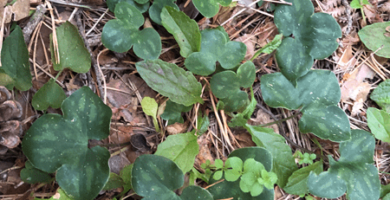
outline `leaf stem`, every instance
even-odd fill
[[[56,76],[54,80],[57,81],[58,78],[61,73],[62,75],[63,69],[60,71],[59,72]]]

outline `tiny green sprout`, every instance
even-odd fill
[[[254,160],[252,157],[251,159],[247,159],[244,164],[244,170],[243,174],[239,183],[240,188],[244,193],[250,192],[251,196],[255,197],[259,195],[263,192],[266,181],[268,186],[271,184],[269,178],[265,181],[262,175],[262,174],[266,174],[262,171],[266,171],[263,164]],[[272,174],[272,180],[274,179]]]
[[[216,180],[220,180],[222,178],[224,169],[224,164],[222,160],[220,159],[216,159],[215,162],[215,169],[218,170],[214,173],[213,178]]]
[[[299,150],[295,152],[294,157],[298,159],[300,165],[305,164],[313,164],[313,160],[315,160],[317,156],[315,155],[317,154],[312,154],[306,153],[302,154],[302,152],[300,152]]]
[[[277,180],[277,175],[275,173],[266,171],[264,168],[262,171],[261,169],[261,175],[262,177],[258,179],[258,181],[259,183],[265,185],[263,186],[267,188],[268,189],[272,189]]]

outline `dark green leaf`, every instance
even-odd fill
[[[240,90],[240,84],[238,79],[237,74],[232,71],[226,70],[228,71],[223,71],[218,73],[214,75],[213,76],[210,81],[210,86],[213,93],[217,98],[226,98],[236,93]]]
[[[0,76],[1,79],[6,78],[10,79],[8,81],[0,80],[1,84],[7,86],[8,89],[12,89],[14,87],[19,90],[24,91],[29,90],[32,85],[32,77],[30,72],[29,55],[26,44],[25,45],[22,29],[17,25],[14,30],[4,41],[2,46],[1,55],[1,60],[2,66],[0,69],[0,73],[8,75],[9,76],[1,75]]]
[[[213,200],[213,196],[206,190],[198,186],[187,186],[183,191],[180,197],[181,197],[182,200]]]
[[[256,99],[255,99],[253,90],[251,87],[251,101],[245,109],[244,111],[235,115],[233,115],[233,118],[232,118],[230,123],[229,124],[230,127],[244,127],[249,119],[250,119],[256,107],[257,103]]]
[[[256,78],[256,69],[254,64],[250,61],[246,62],[239,67],[237,71],[237,76],[239,80],[240,84],[240,87],[247,88],[251,87]]]
[[[193,0],[193,3],[200,13],[204,16],[208,18],[210,18],[214,16],[218,13],[219,9],[219,4],[223,6],[229,6],[229,4],[233,1],[231,0],[211,0],[213,1],[207,0]]]
[[[170,100],[176,103],[186,105],[184,106],[189,106],[195,103],[203,103],[201,96],[200,98],[202,88],[201,84],[197,81],[193,74],[181,68],[174,64],[165,62],[160,60],[156,60],[154,61],[149,61],[137,62],[136,67],[138,72],[148,85],[150,87],[155,90],[161,94],[170,98]]]
[[[167,6],[171,7],[179,11],[180,10],[178,6],[174,3],[177,0],[155,0],[149,10],[149,14],[152,21],[160,25],[162,25],[162,20],[161,16],[163,8]]]
[[[88,72],[91,66],[91,58],[89,53],[84,44],[83,40],[80,35],[77,28],[69,22],[67,21],[60,26],[56,29],[58,45],[59,55],[59,63],[56,62],[54,52],[55,54],[55,50],[53,47],[53,42],[51,39],[51,56],[53,60],[53,66],[56,71],[60,71],[66,68],[68,68],[75,72],[80,73],[84,73]]]
[[[307,184],[307,181],[310,173],[313,172],[317,174],[321,173],[323,170],[323,163],[324,162],[320,161],[306,167],[304,167],[294,172],[293,173],[288,179],[286,186],[282,189],[286,192],[290,194],[299,195],[304,195],[308,193],[309,192]]]
[[[131,189],[132,189],[132,185],[131,181],[132,175],[133,164],[132,164],[123,168],[120,172],[120,176],[124,183],[123,187],[124,189],[120,195],[124,195],[126,193]]]
[[[379,199],[380,193],[380,183],[378,174],[378,170],[374,165],[373,159],[375,147],[375,140],[368,132],[361,130],[352,130],[352,136],[351,140],[340,143],[340,152],[341,156],[338,162],[334,161],[330,155],[329,158],[329,162],[330,166],[329,170],[318,175],[311,173],[308,180],[308,186],[310,193],[323,198],[337,198],[341,196],[347,191],[347,199],[360,200],[375,199]]]
[[[184,133],[182,134],[172,135],[168,136],[166,140],[158,145],[155,155],[163,156],[175,162],[180,169],[185,173],[191,170],[194,164],[196,155],[199,153],[199,146],[197,142],[197,138],[194,134],[190,133]]]
[[[198,25],[196,21],[189,18],[184,12],[178,11],[171,7],[165,7],[162,11],[161,16],[162,20],[162,24],[168,32],[172,34],[180,47],[180,53],[182,57],[188,57],[191,53],[200,51],[201,41],[201,34]]]
[[[227,112],[236,112],[234,111],[242,112],[245,108],[245,107],[249,102],[248,94],[246,92],[239,90],[237,90],[236,93],[235,93],[228,97],[220,100],[218,103],[222,102],[224,104],[221,104],[221,110],[225,110]]]
[[[106,138],[109,134],[110,122],[112,113],[110,108],[103,103],[100,98],[87,87],[82,87],[65,100],[61,107],[64,116],[56,114],[46,114],[36,120],[23,138],[22,147],[23,151],[26,156],[36,168],[49,173],[56,173],[56,179],[60,187],[65,190],[68,195],[78,200],[85,200],[94,199],[102,189],[109,177],[109,170],[108,161],[110,154],[107,149],[99,146],[88,148],[88,140],[100,140]]]
[[[103,29],[102,36],[102,43],[109,49],[113,51],[121,53],[126,52],[134,46],[133,50],[135,54],[139,57],[143,59],[149,59],[153,60],[158,58],[161,52],[162,46],[159,34],[152,28],[146,28],[141,31],[140,32],[139,27],[143,25],[144,19],[141,12],[136,8],[128,3],[124,2],[119,2],[116,7],[115,12],[116,19],[111,20],[106,23]]]
[[[145,4],[140,4],[138,3],[134,0],[108,0],[106,1],[108,8],[109,6],[110,11],[114,12],[115,10],[116,5],[120,2],[126,2],[135,7],[142,13],[146,12],[148,9],[150,4],[148,0]]]
[[[122,187],[125,183],[124,182],[120,176],[116,174],[111,172],[109,178],[108,182],[106,184],[103,188],[103,190],[110,190]]]
[[[50,79],[45,85],[41,87],[33,97],[32,102],[33,103],[31,103],[35,110],[47,110],[49,106],[50,107],[56,109],[61,107],[62,102],[66,99],[66,95],[62,88],[56,83],[55,83],[54,79]]]
[[[245,127],[252,136],[252,140],[256,143],[256,145],[264,148],[271,152],[273,159],[273,171],[278,175],[278,179],[277,183],[282,189],[287,183],[288,179],[295,170],[296,172],[297,168],[290,147],[285,143],[285,139],[280,135],[274,133],[272,129],[255,126],[247,125]]]
[[[168,121],[168,126],[177,122],[180,123],[184,123],[184,120],[181,114],[183,113],[181,112],[187,112],[191,110],[192,108],[192,106],[185,106],[181,104],[178,104],[169,100],[166,102],[166,106],[164,112],[161,116],[161,118]]]
[[[20,176],[23,181],[30,184],[40,183],[44,183],[48,182],[52,179],[50,175],[47,173],[35,168],[34,167],[29,160],[25,164],[25,168],[21,170],[21,172]]]
[[[371,99],[373,100],[388,113],[390,114],[390,79],[387,79],[378,85],[376,89],[374,90],[370,96]]]

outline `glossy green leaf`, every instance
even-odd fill
[[[372,133],[376,138],[385,142],[390,142],[390,114],[386,113],[385,111],[370,107],[370,108],[367,109],[367,122],[370,129]]]
[[[58,189],[55,195],[53,196],[49,199],[47,200],[74,200],[74,199],[69,197],[61,188],[58,188]],[[45,199],[36,198],[33,200],[43,200]]]
[[[168,125],[170,125],[178,122],[179,123],[184,123],[184,120],[182,116],[182,112],[187,112],[191,110],[192,108],[192,106],[185,106],[181,104],[178,104],[169,100],[166,102],[166,106],[164,112],[161,116],[161,118],[168,121]]]
[[[330,166],[329,170],[318,175],[311,173],[308,180],[308,186],[310,193],[323,198],[337,198],[341,196],[347,191],[347,199],[356,200],[379,199],[380,193],[380,182],[377,168],[374,165],[373,159],[375,147],[375,139],[368,132],[361,130],[352,130],[352,136],[351,140],[340,143],[340,151],[341,157],[336,163],[330,155],[329,158],[329,162]]]
[[[56,109],[61,107],[62,102],[66,99],[66,95],[62,88],[53,80],[55,79],[50,79],[45,85],[41,87],[33,97],[32,101],[31,103],[35,110],[42,110],[40,111],[46,110],[50,107]]]
[[[310,132],[321,138],[339,142],[350,139],[350,127],[348,118],[344,112],[337,106],[341,95],[338,80],[332,72],[324,70],[312,70],[298,80],[296,87],[284,76],[280,73],[267,74],[261,77],[261,87],[263,98],[266,104],[275,108],[277,107],[286,108],[290,110],[301,109],[303,115],[299,122],[299,127],[301,132],[306,133]]]
[[[138,28],[144,24],[144,18],[139,10],[133,6],[126,2],[119,2],[116,7],[115,12],[116,19],[111,20],[107,22],[103,28],[102,37],[102,43],[109,49],[116,52],[121,53],[126,52],[132,48],[135,54],[139,57],[143,59],[149,59],[154,60],[158,58],[161,52],[162,46],[159,34],[152,28],[146,28],[140,31]]]
[[[257,103],[256,99],[255,99],[253,90],[251,87],[251,101],[245,109],[245,110],[235,115],[233,113],[233,118],[232,118],[230,123],[229,124],[230,127],[246,127],[244,126],[248,123],[247,122],[251,117],[256,107]]]
[[[148,0],[146,3],[142,4],[137,3],[135,0],[107,0],[106,2],[108,7],[110,10],[110,11],[114,12],[115,10],[116,5],[120,2],[126,2],[135,7],[142,13],[146,12],[149,8],[150,3]]]
[[[271,152],[273,159],[273,171],[278,175],[278,179],[277,183],[282,189],[287,183],[288,179],[292,173],[298,169],[293,157],[290,147],[285,143],[285,139],[280,135],[276,134],[272,129],[255,126],[247,125],[245,127],[252,136],[252,140],[254,141],[256,145],[264,148]]]
[[[182,57],[188,57],[191,53],[200,51],[201,41],[201,34],[197,22],[188,17],[185,13],[177,10],[171,7],[165,7],[162,11],[161,16],[162,20],[162,24],[168,32],[172,34],[177,42],[180,48],[180,53]]]
[[[250,61],[246,62],[239,67],[237,71],[237,76],[239,80],[240,84],[240,87],[247,88],[251,87],[256,78],[256,69],[254,64]]]
[[[378,23],[375,23],[371,25],[366,26],[359,31],[358,34],[361,40],[365,45],[368,48],[373,51],[376,51],[376,55],[387,58],[390,58],[390,38],[388,35],[388,31],[385,29],[390,26],[390,22],[382,22]],[[380,48],[383,46],[382,50]]]
[[[268,43],[263,47],[255,53],[251,60],[252,62],[255,59],[262,53],[270,54],[278,48],[282,43],[283,34],[277,34],[272,41]]]
[[[250,193],[243,192],[240,188],[240,181],[238,180],[234,182],[224,181],[217,184],[207,189],[213,195],[214,199],[225,199],[233,197],[233,200],[274,200],[274,190],[264,189],[260,195],[253,198]],[[267,150],[263,148],[259,147],[247,147],[245,148],[241,148],[234,151],[228,157],[237,157],[244,161],[245,160],[252,158],[256,161],[262,163],[265,169],[268,171],[272,170],[272,158],[271,153]],[[210,184],[217,182],[210,178]]]
[[[180,169],[185,173],[191,170],[194,164],[196,155],[199,153],[199,146],[197,142],[197,137],[192,133],[185,133],[181,134],[173,135],[168,136],[166,140],[158,145],[155,155],[163,156],[175,162]]]
[[[25,168],[21,170],[20,177],[24,182],[31,184],[40,183],[44,183],[48,182],[52,179],[50,175],[47,173],[35,168],[31,163],[32,162],[28,161],[25,164]]]
[[[168,200],[180,200],[180,198],[172,191],[178,189],[184,184],[184,174],[180,169],[174,162],[167,158],[161,156],[155,155],[146,155],[146,154],[138,157],[134,163],[132,174],[132,180],[133,190],[139,195],[144,197],[144,199],[153,200],[153,199]]]
[[[206,190],[198,186],[187,186],[183,191],[180,197],[181,197],[182,200],[213,200],[213,196]]]
[[[155,0],[149,10],[149,15],[152,21],[160,25],[162,25],[162,16],[161,18],[162,12],[164,7],[171,7],[179,11],[180,10],[178,6],[174,3],[177,0]]]
[[[88,72],[91,66],[91,57],[89,53],[84,44],[83,40],[80,35],[77,28],[74,25],[67,21],[60,26],[56,29],[58,45],[59,55],[59,63],[56,62],[54,53],[55,51],[53,47],[53,42],[51,39],[51,56],[53,60],[53,66],[56,71],[60,71],[66,68],[68,68],[75,72],[80,73],[84,73]]]
[[[370,98],[373,100],[388,113],[390,113],[390,79],[387,79],[378,85],[376,89],[371,93]]]
[[[24,91],[29,90],[32,85],[32,77],[30,71],[29,54],[26,43],[24,41],[23,33],[20,27],[16,26],[14,30],[4,41],[2,46],[1,55],[1,60],[2,66],[0,69],[0,77],[2,80],[0,81],[1,85],[5,85],[8,89],[12,89],[14,87],[19,90]],[[4,79],[2,78],[7,78],[8,81]]]
[[[304,195],[309,193],[308,187],[307,185],[307,181],[310,173],[313,172],[316,174],[323,172],[323,163],[324,162],[320,161],[310,165],[302,168],[298,170],[293,172],[293,173],[288,179],[286,186],[282,189],[286,192],[290,194],[299,195]]]
[[[159,125],[157,119],[158,105],[155,99],[148,97],[144,97],[141,102],[142,109],[145,114],[152,117],[153,119],[153,123],[157,132],[160,130],[159,127]]]
[[[56,172],[56,179],[60,187],[71,197],[77,200],[85,200],[94,199],[102,189],[109,177],[109,170],[108,161],[110,154],[108,150],[99,146],[88,148],[88,140],[100,140],[106,138],[109,134],[110,122],[112,113],[110,108],[103,103],[100,98],[87,87],[82,87],[64,101],[61,108],[64,115],[52,114],[46,114],[36,120],[27,132],[23,139],[22,146],[23,151],[26,156],[36,168],[48,173],[52,173]]]
[[[120,176],[116,174],[111,172],[109,178],[108,182],[107,182],[103,188],[103,190],[110,190],[122,187],[125,183],[124,182]]]
[[[186,71],[174,64],[165,62],[160,60],[156,60],[154,61],[148,61],[138,62],[136,65],[137,71],[148,85],[150,87],[155,90],[161,94],[170,98],[170,100],[176,103],[186,105],[184,106],[189,106],[195,103],[203,103],[201,96],[202,85],[199,83],[191,72]]]
[[[224,6],[229,6],[232,1],[233,0],[193,0],[193,3],[199,12],[204,16],[208,18],[210,18],[214,16],[218,13],[219,9],[219,5]]]
[[[291,2],[293,6],[280,4],[276,7],[275,14],[275,24],[281,33],[286,37],[276,52],[276,58],[279,66],[284,76],[295,85],[296,80],[310,71],[314,59],[324,59],[333,53],[338,47],[337,39],[342,36],[340,27],[335,19],[331,15],[324,13],[314,13],[314,7],[310,0],[286,0],[287,2]]]
[[[232,69],[238,66],[245,56],[246,52],[246,45],[240,42],[233,41],[229,41],[229,37],[226,37],[226,32],[221,28],[217,28],[215,29],[206,29],[201,32],[201,37],[202,39],[200,52],[196,52],[189,55],[185,62],[185,67],[195,74],[207,76],[213,73],[216,69],[216,62],[218,61],[223,69]]]

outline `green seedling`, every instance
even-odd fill
[[[152,117],[153,119],[153,123],[157,132],[161,131],[160,130],[157,118],[158,105],[154,98],[146,97],[142,99],[141,104],[143,112],[147,115]]]
[[[211,0],[213,1],[207,0],[193,0],[193,3],[200,13],[204,16],[208,18],[210,18],[214,16],[218,13],[219,9],[219,5],[224,6],[229,6],[232,2],[232,0]]]
[[[298,162],[300,165],[305,164],[313,164],[313,160],[315,160],[317,156],[315,155],[317,154],[312,154],[306,153],[302,154],[302,152],[298,150],[298,151],[295,152],[294,157],[295,158],[299,160],[299,162]]]
[[[136,55],[143,59],[149,59],[154,60],[158,58],[161,52],[162,46],[159,34],[152,28],[146,28],[141,31],[138,28],[144,24],[144,18],[141,12],[136,8],[128,3],[124,2],[119,2],[115,8],[115,13],[116,19],[111,20],[106,23],[103,29],[102,35],[101,39],[103,44],[109,49],[116,52],[121,53],[126,52],[134,46],[133,50]]]
[[[365,5],[370,5],[369,1],[367,0],[352,0],[352,2],[350,4],[351,8],[356,9],[360,9],[362,16],[364,22],[366,22],[366,19],[365,14],[363,9]]]

